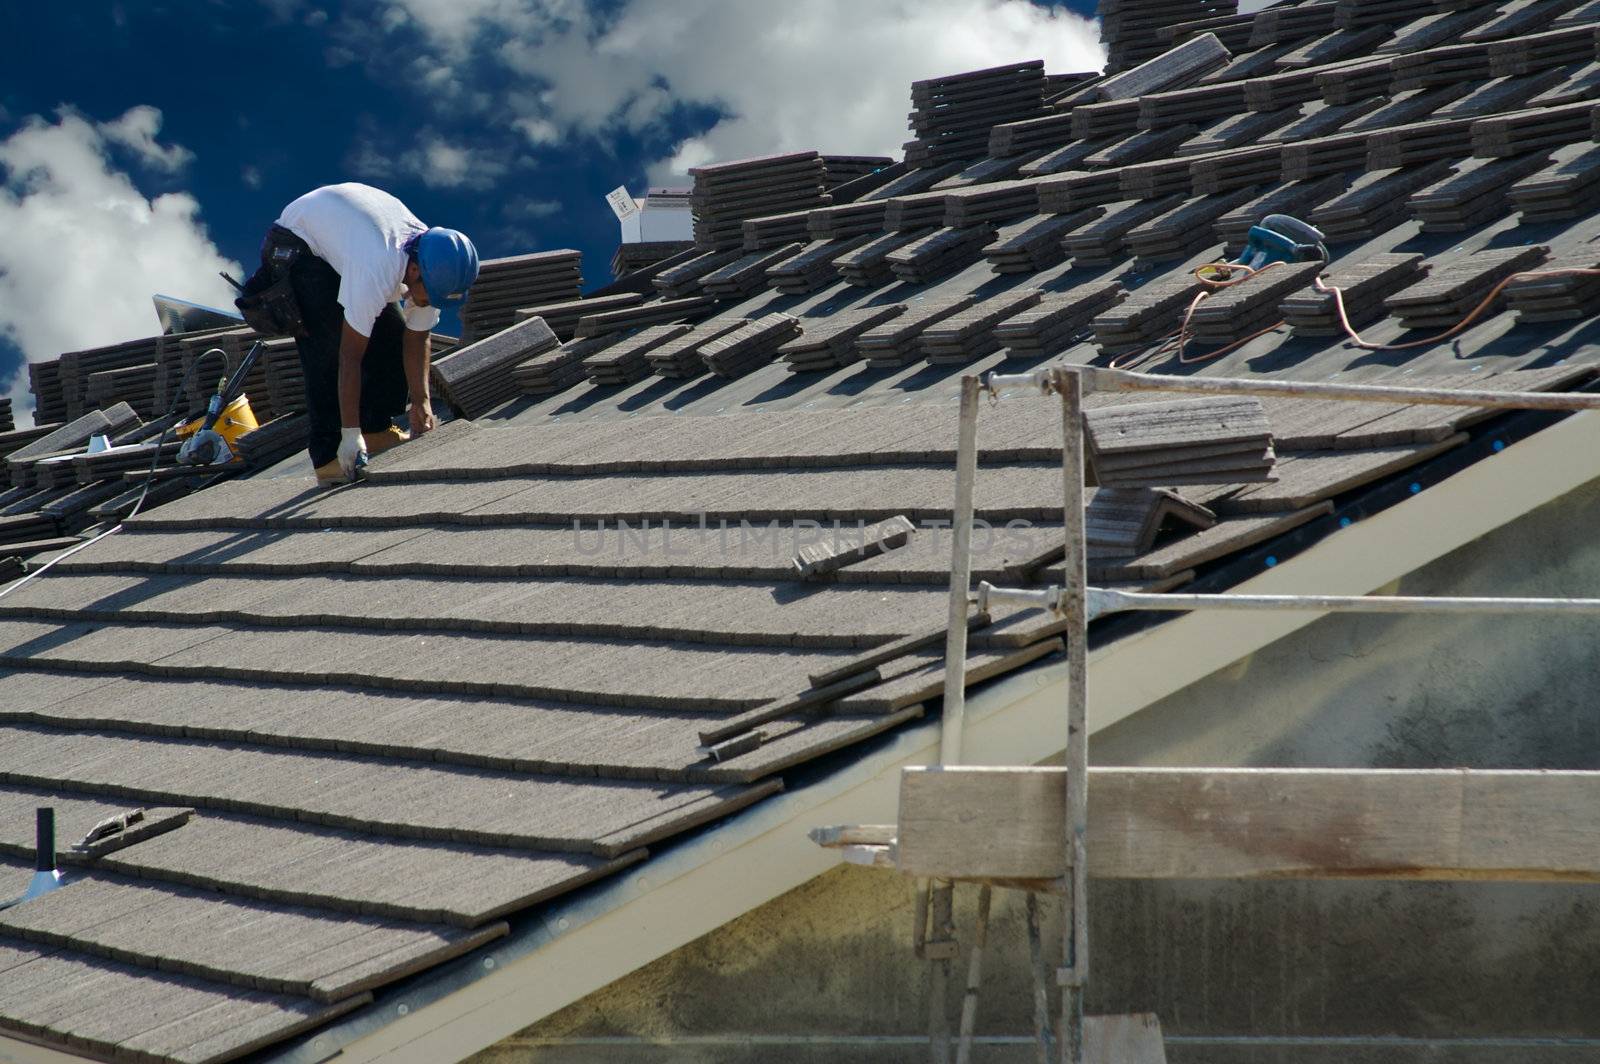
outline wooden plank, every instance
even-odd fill
[[[1215,504],[1216,512],[1223,514],[1274,512],[1305,507],[1343,494],[1424,462],[1466,441],[1468,435],[1459,433],[1440,442],[1429,444],[1410,444],[1365,450],[1329,450],[1294,453],[1278,463],[1278,483],[1249,488]]]
[[[1211,528],[1158,547],[1149,553],[1134,559],[1100,562],[1091,559],[1090,578],[1094,580],[1150,580],[1163,578],[1185,569],[1191,569],[1234,552],[1249,548],[1331,512],[1331,503],[1324,502],[1302,510],[1286,513],[1241,516],[1220,520]]]
[[[809,675],[809,681],[814,688],[825,687],[856,675],[865,673],[883,664],[943,641],[947,633],[947,626],[941,625],[936,628],[921,631],[884,645],[834,667]],[[992,622],[988,613],[975,613],[969,617],[969,633],[983,628]]]
[[[1104,878],[1177,879],[1366,879],[1600,882],[1600,822],[1591,814],[1600,800],[1600,772],[1518,770],[1236,769],[1096,768],[1090,768],[1088,849],[1091,875]],[[1066,769],[962,767],[904,769],[897,836],[899,870],[909,875],[967,879],[1055,879],[1067,871],[1062,846]]]

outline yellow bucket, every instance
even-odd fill
[[[222,410],[214,427],[215,431],[226,440],[231,448],[235,446],[239,437],[260,427],[249,404],[247,394],[241,393]],[[198,432],[204,424],[205,414],[174,430],[176,438],[184,439]]]

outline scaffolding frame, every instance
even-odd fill
[[[965,721],[966,651],[969,613],[998,603],[1045,608],[1065,621],[1066,801],[1062,845],[1066,875],[1051,882],[994,881],[981,883],[975,936],[962,1003],[956,1059],[961,1064],[970,1060],[993,885],[1025,889],[1034,995],[1036,1059],[1044,1064],[1057,1046],[1062,1064],[1085,1064],[1085,999],[1089,975],[1087,826],[1088,822],[1087,625],[1094,619],[1119,611],[1256,611],[1426,613],[1520,613],[1600,614],[1600,598],[1498,598],[1140,593],[1088,587],[1083,397],[1095,391],[1150,391],[1187,394],[1309,398],[1564,412],[1600,409],[1600,394],[1506,392],[1211,377],[1174,377],[1087,366],[1052,365],[1018,375],[965,376],[961,379],[949,610],[938,765],[960,765]],[[1064,545],[1063,584],[1046,588],[1004,588],[985,581],[972,590],[970,546],[975,517],[973,495],[977,471],[977,414],[983,394],[998,402],[1006,391],[1017,387],[1061,398]],[[936,880],[918,886],[914,933],[917,956],[930,960],[930,1059],[938,1064],[949,1061],[949,1025],[945,1002],[956,947],[953,922],[953,880]],[[1063,963],[1054,976],[1060,992],[1059,1013],[1052,1033],[1048,1005],[1048,979],[1038,915],[1038,892],[1064,896]],[[856,861],[893,867],[893,829],[822,829],[812,836],[827,845],[859,843]]]

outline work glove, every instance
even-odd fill
[[[337,456],[342,471],[347,479],[353,482],[367,463],[367,450],[360,427],[342,427],[341,432],[341,442],[338,449]]]

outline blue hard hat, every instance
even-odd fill
[[[422,280],[428,294],[430,305],[442,308],[454,307],[462,302],[479,272],[479,259],[475,247],[465,234],[451,229],[435,227],[428,229],[417,238],[415,249]]]

